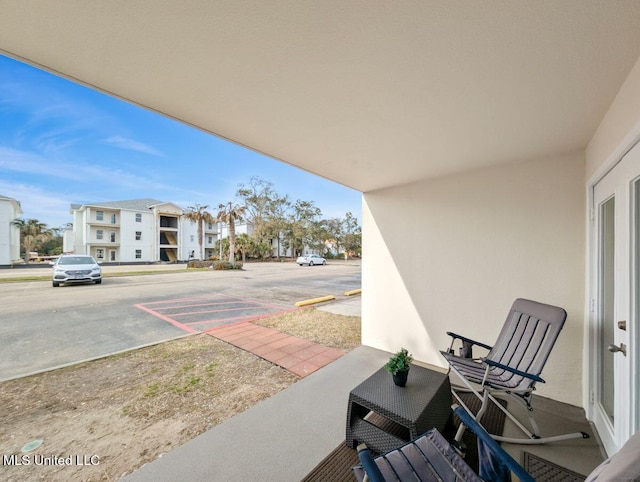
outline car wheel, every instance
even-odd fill
[[[326,261],[323,261],[322,264],[323,266],[326,265]]]
[[[55,281],[53,281],[52,284],[53,287],[59,287],[60,283]]]
[[[97,279],[99,280],[95,280],[95,284],[100,284],[102,283],[102,279]]]
[[[313,261],[310,261],[309,264],[309,266],[314,266],[314,265]]]

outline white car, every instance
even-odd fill
[[[99,285],[102,281],[102,275],[101,268],[94,258],[89,255],[61,255],[53,264],[53,268],[52,281],[53,287],[58,287],[61,283],[92,282]]]
[[[310,266],[319,265],[326,265],[326,259],[315,254],[310,255],[306,255],[298,257],[296,261],[300,266],[306,265]]]

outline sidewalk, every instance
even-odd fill
[[[347,352],[322,345],[248,322],[245,322],[217,328],[207,331],[208,334],[242,349],[250,352],[264,359],[282,367],[301,377],[305,377],[343,356]]]
[[[208,334],[280,366],[301,377],[305,377],[345,355],[343,350],[332,348],[248,322],[237,323],[237,324],[218,327],[207,331]],[[349,316],[360,316],[360,296],[355,296],[346,299],[318,306],[317,309]]]

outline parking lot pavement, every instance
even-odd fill
[[[257,319],[292,310],[291,306],[270,303],[217,293],[212,293],[205,295],[136,304],[137,308],[161,319],[189,333],[198,333],[222,326],[257,320]]]
[[[340,301],[324,305],[321,309],[343,310],[356,307],[356,299],[342,300],[342,292],[360,288],[360,266],[352,264],[338,263],[315,267],[300,267],[293,263],[247,263],[242,271],[186,270],[186,265],[104,266],[104,274],[170,269],[175,273],[158,273],[151,276],[130,276],[106,277],[101,285],[81,284],[52,288],[50,280],[0,283],[0,381],[18,377],[173,339],[223,324],[240,322],[293,308],[296,301],[334,294]],[[52,270],[48,267],[14,269],[0,269],[0,276],[49,276]],[[176,303],[180,299],[191,299],[186,303]]]

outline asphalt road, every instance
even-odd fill
[[[50,281],[0,283],[0,377],[1,381],[180,337],[224,323],[241,321],[253,317],[292,309],[296,301],[330,295],[340,298],[345,291],[361,288],[360,268],[358,264],[335,262],[325,266],[301,267],[293,263],[248,263],[243,271],[187,271],[184,265],[174,266],[175,272],[135,276],[105,277],[102,284],[71,285],[53,288]],[[104,267],[105,272],[148,269],[139,267]],[[14,270],[1,270],[0,277],[15,276]],[[28,276],[40,274],[40,269],[22,270]],[[44,267],[42,274],[51,272]]]

